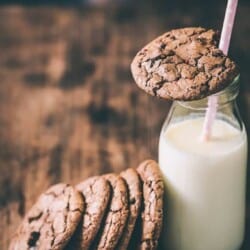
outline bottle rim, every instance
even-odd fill
[[[225,93],[232,92],[236,92],[238,96],[239,84],[240,74],[238,74],[228,86],[224,89],[212,95],[217,96],[219,96]]]
[[[240,74],[239,73],[234,79],[226,88],[218,92],[214,93],[214,94],[198,100],[190,101],[176,101],[178,104],[186,108],[197,110],[207,110],[208,98],[212,96],[216,96],[218,99],[218,104],[217,102],[218,107],[216,108],[220,108],[229,103],[235,100],[238,95],[239,91],[239,84]]]

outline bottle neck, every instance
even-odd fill
[[[233,105],[235,100],[238,95],[239,91],[239,80],[240,76],[238,75],[228,87],[221,91],[213,95],[217,97],[217,108],[219,109],[227,105]],[[208,106],[208,98],[210,97],[207,97],[200,100],[192,101],[177,101],[177,103],[183,107],[188,109],[201,110],[206,110]]]

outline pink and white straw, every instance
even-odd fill
[[[228,0],[225,15],[222,31],[219,45],[219,49],[221,49],[226,56],[228,53],[231,37],[233,27],[237,8],[238,2],[238,0]],[[217,96],[212,96],[208,98],[208,106],[205,117],[202,134],[201,136],[203,141],[204,140],[208,140],[211,138],[211,134],[213,123],[216,117],[218,98]]]

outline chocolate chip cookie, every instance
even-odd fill
[[[111,192],[110,186],[108,182],[105,178],[98,176],[95,177],[92,177],[84,181],[76,186],[77,190],[79,190],[83,195],[85,199],[85,209],[81,225],[73,239],[76,242],[71,242],[74,246],[74,250],[83,249],[88,250],[98,232],[110,198]]]
[[[67,243],[74,232],[78,224],[81,219],[84,208],[84,203],[82,195],[70,185],[64,184],[61,183],[53,186],[40,196],[36,203],[27,214],[11,242],[9,249],[12,250],[29,250],[33,249],[40,250],[61,250]]]
[[[129,212],[128,207],[128,192],[127,187],[125,181],[121,177],[114,174],[108,174],[104,175],[105,179],[109,182],[112,188],[112,195],[110,203],[110,207],[108,208],[106,217],[101,229],[98,234],[98,238],[96,239],[97,243],[94,243],[93,249],[97,249],[99,250],[103,249],[108,250],[116,249],[116,246],[123,232],[128,216]]]
[[[126,250],[128,247],[132,233],[133,233],[137,218],[140,212],[142,197],[142,187],[140,178],[136,170],[132,168],[129,168],[120,174],[126,182],[128,188],[129,198],[128,200],[129,204],[129,215],[126,226],[122,235],[116,248],[118,250]]]
[[[152,250],[157,249],[158,241],[161,233],[163,218],[163,202],[164,186],[160,170],[157,163],[152,160],[146,160],[140,164],[137,170],[143,182],[143,206],[141,226],[141,237],[139,249],[143,249]]]
[[[176,29],[164,34],[154,40],[138,52],[131,65],[132,74],[138,86],[151,95],[170,100],[181,100],[186,101],[191,100],[200,99],[217,92],[229,85],[239,73],[239,69],[234,62],[224,55],[222,51],[218,49],[218,33],[213,30],[196,27]]]

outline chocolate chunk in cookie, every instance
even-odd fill
[[[112,190],[112,195],[109,208],[108,208],[106,217],[96,239],[97,243],[94,243],[93,249],[98,249],[98,250],[102,249],[109,250],[115,249],[116,246],[122,234],[127,221],[128,216],[129,212],[128,207],[128,192],[127,187],[125,181],[121,177],[114,174],[108,174],[104,175],[105,179],[110,183]]]
[[[151,160],[146,160],[140,164],[137,170],[143,182],[143,206],[141,226],[141,238],[140,245],[139,249],[143,249],[152,250],[157,249],[158,241],[161,233],[163,218],[163,202],[164,186],[163,181],[160,170],[158,165],[155,161]]]
[[[81,219],[84,208],[84,203],[82,195],[70,185],[64,184],[57,184],[48,189],[46,192],[41,195],[36,203],[27,214],[24,219],[11,242],[9,249],[12,250],[29,250],[33,249],[40,250],[61,250],[67,243],[74,232],[78,224]]]
[[[78,227],[78,229],[69,244],[68,250],[69,249],[79,250],[82,249],[88,250],[98,232],[108,204],[110,199],[111,191],[110,185],[106,179],[97,175],[96,177],[92,177],[84,181],[76,186],[77,190],[79,190],[83,194],[85,201],[85,209],[82,221]]]
[[[136,221],[140,212],[141,205],[142,199],[142,187],[140,178],[136,170],[131,168],[129,168],[121,173],[120,176],[124,179],[127,184],[128,189],[129,193],[129,215],[126,226],[122,235],[116,248],[118,250],[126,250],[130,241],[130,239],[135,227]]]
[[[138,86],[151,95],[170,100],[181,100],[186,101],[200,99],[217,92],[229,85],[239,73],[239,69],[234,62],[224,55],[222,51],[217,48],[218,42],[218,35],[215,31],[197,27],[193,28],[185,28],[173,30],[166,33],[157,38],[147,45],[140,51],[138,52],[131,65],[132,74]]]

